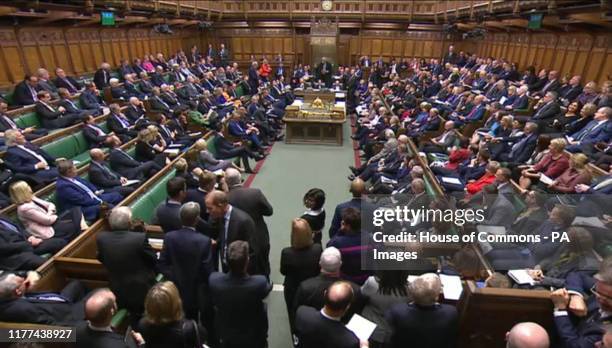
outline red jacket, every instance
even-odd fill
[[[495,174],[489,173],[490,172],[485,172],[485,174],[477,180],[473,182],[466,185],[467,192],[471,195],[473,195],[479,192],[487,185],[492,184],[495,180]]]
[[[471,151],[468,149],[465,149],[461,148],[456,150],[451,151],[450,155],[449,156],[448,162],[445,166],[446,169],[452,170],[456,170],[459,165],[470,157]]]

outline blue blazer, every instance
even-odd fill
[[[17,173],[32,174],[37,172],[35,166],[39,161],[38,159],[25,151],[15,146],[12,146],[7,149],[5,160],[7,167]],[[24,146],[42,156],[48,163],[51,167],[55,165],[55,159],[37,146],[27,143]]]
[[[608,142],[612,137],[612,122],[609,120],[602,125],[601,125],[587,133],[581,141],[581,144],[594,144],[600,142]],[[592,121],[584,127],[586,128],[590,127],[590,125],[597,121]],[[582,132],[582,130],[571,135],[575,136]]]
[[[237,121],[233,120],[228,123],[228,130],[229,134],[230,134],[237,137],[247,137],[246,130],[239,120]]]
[[[346,208],[354,208],[359,210],[363,212],[362,216],[368,217],[372,217],[373,212],[375,209],[374,205],[364,199],[356,198],[351,199],[351,200],[338,204],[335,209],[334,214],[329,231],[329,236],[331,240],[339,232],[341,223],[341,216],[343,212]],[[366,231],[370,231],[368,226],[362,226],[362,230]],[[366,221],[372,221],[371,220],[363,220]]]
[[[512,108],[516,110],[517,109],[527,109],[528,105],[528,99],[527,95],[523,95],[518,97],[512,102]]]
[[[90,197],[88,193],[75,184],[62,177],[59,177],[56,184],[57,197],[59,205],[65,209],[69,209],[76,206],[96,206],[100,204],[100,202]],[[79,177],[74,178],[94,192],[98,190],[93,184]]]
[[[466,122],[472,122],[477,121],[483,118],[486,110],[484,104],[480,104],[474,112],[473,114],[471,110],[466,116]]]

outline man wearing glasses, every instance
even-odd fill
[[[582,272],[571,272],[566,279],[567,289],[559,289],[550,294],[554,307],[554,321],[560,339],[565,347],[592,347],[598,344],[602,347],[607,347],[601,343],[606,329],[612,322],[612,257],[608,257],[602,263],[598,273],[591,277]],[[587,298],[588,294],[592,295]]]

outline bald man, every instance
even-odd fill
[[[111,324],[112,316],[117,312],[117,308],[115,296],[112,291],[106,288],[96,290],[85,302],[85,315],[86,321],[78,325],[76,331],[77,342],[76,345],[79,348],[95,348],[128,347],[124,341],[123,336],[112,331]],[[139,344],[143,344],[144,342],[139,334],[134,334],[134,338]]]
[[[105,154],[101,149],[97,148],[90,149],[91,162],[88,173],[90,182],[95,185],[99,189],[103,190],[106,192],[118,192],[124,197],[134,192],[135,188],[130,186],[126,186],[128,183],[128,179],[113,171],[105,160]]]
[[[329,239],[333,238],[338,232],[340,228],[342,212],[349,207],[358,209],[363,212],[365,218],[371,217],[374,207],[369,201],[362,197],[366,192],[366,186],[364,180],[357,178],[351,182],[349,193],[350,191],[352,195],[352,199],[348,201],[338,204],[335,209],[331,225],[329,231]],[[366,231],[371,231],[371,225],[365,225],[361,227]]]
[[[548,334],[544,328],[536,323],[530,322],[517,323],[506,335],[507,348],[548,348],[550,344]]]
[[[353,299],[354,294],[352,286],[348,283],[344,281],[337,281],[330,285],[325,292],[325,305],[320,311],[312,307],[306,306],[300,306],[297,311],[296,316],[296,334],[298,343],[296,347],[305,348],[359,348],[361,343],[352,331],[348,330],[341,321],[341,319],[349,308]],[[363,342],[363,346],[367,347],[367,342]]]

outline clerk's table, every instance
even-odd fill
[[[294,101],[294,103],[286,108],[286,113],[283,119],[286,125],[286,143],[295,144],[312,144],[335,145],[342,146],[343,140],[343,125],[346,121],[346,111],[345,102],[330,102],[327,97],[325,102],[320,98],[316,98],[310,102],[306,102],[299,100]]]

